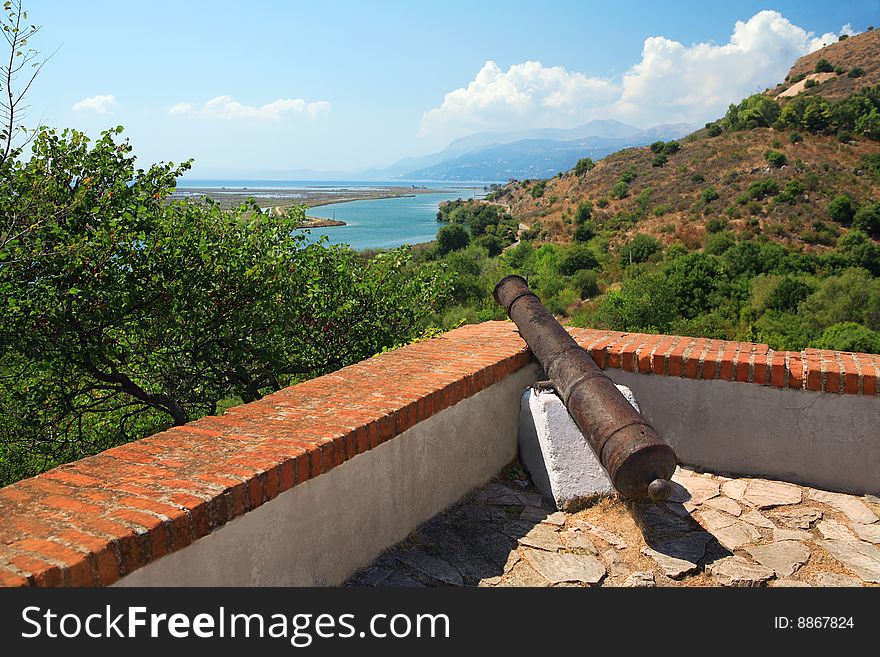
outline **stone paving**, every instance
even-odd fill
[[[880,584],[880,499],[872,496],[859,497],[757,478],[735,478],[678,468],[673,479],[673,496],[662,505],[608,498],[575,513],[552,512],[517,464],[449,510],[436,516],[345,584],[354,587],[491,586],[781,586],[860,587]]]

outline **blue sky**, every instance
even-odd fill
[[[642,127],[673,122],[701,123],[719,116],[726,104],[780,80],[796,58],[849,27],[857,33],[880,19],[880,0],[800,2],[520,2],[333,2],[190,0],[173,2],[24,0],[32,21],[44,27],[33,44],[46,54],[58,48],[30,94],[30,121],[94,132],[121,123],[143,161],[196,159],[195,173],[229,176],[306,168],[354,171],[441,149],[455,138],[479,131],[574,126],[596,118],[616,118]]]

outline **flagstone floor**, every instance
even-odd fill
[[[607,498],[575,513],[553,512],[543,501],[522,469],[516,464],[451,509],[429,521],[345,584],[353,587],[490,586],[856,586],[874,586],[880,583],[880,499],[872,496],[857,497],[759,478],[734,478],[677,468],[672,499],[662,504]]]

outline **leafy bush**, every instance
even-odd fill
[[[717,123],[710,123],[706,125],[707,133],[709,137],[716,137],[722,134],[723,130],[721,126]]]
[[[574,168],[575,175],[579,176],[583,176],[594,168],[595,162],[590,158],[580,158],[577,162]]]
[[[880,202],[865,203],[855,214],[852,221],[852,227],[865,233],[875,238],[880,239]]]
[[[828,73],[834,71],[834,66],[827,60],[823,58],[819,60],[816,64],[814,71],[816,73]]]
[[[880,354],[880,332],[874,331],[861,324],[853,322],[845,322],[832,325],[825,329],[815,344],[816,348],[840,351],[871,353]]]
[[[762,199],[768,196],[774,196],[779,193],[779,187],[777,182],[771,178],[767,178],[761,181],[756,181],[750,184],[747,190],[747,197],[753,199]]]
[[[592,217],[593,208],[592,203],[588,200],[583,200],[578,206],[575,215],[575,221],[578,225],[589,221]]]
[[[570,276],[581,270],[588,269],[596,269],[599,265],[598,260],[592,250],[583,245],[575,245],[568,250],[559,263],[559,273],[565,276]]]
[[[572,278],[572,284],[582,300],[590,299],[598,295],[600,291],[598,283],[598,276],[597,272],[589,269],[582,269],[574,274]]]
[[[829,217],[836,222],[845,225],[849,225],[852,221],[857,210],[857,206],[853,200],[847,195],[839,194],[830,202],[827,209]]]
[[[661,167],[665,165],[668,161],[668,157],[662,153],[658,153],[652,160],[652,167]]]
[[[702,200],[706,203],[709,203],[721,197],[714,187],[707,187],[702,190],[701,195]]]
[[[531,189],[531,196],[536,199],[542,197],[544,193],[546,186],[546,181],[538,181]]]
[[[594,237],[596,233],[595,230],[595,225],[590,222],[585,222],[577,225],[573,235],[575,240],[580,242],[584,242],[588,241]]]
[[[864,76],[864,69],[860,67],[854,67],[847,73],[847,77],[852,78],[856,78]]]
[[[787,159],[784,153],[778,151],[772,150],[767,150],[765,153],[765,158],[771,167],[777,168],[781,168],[787,163]]]
[[[621,248],[620,255],[620,262],[624,265],[645,262],[653,255],[662,250],[662,245],[654,238],[649,235],[640,233]]]
[[[470,241],[470,236],[466,228],[459,224],[452,224],[441,227],[437,234],[438,252],[442,255],[467,247]]]
[[[629,188],[627,183],[622,180],[618,180],[612,188],[610,192],[610,197],[617,199],[622,199],[628,196],[629,192]]]

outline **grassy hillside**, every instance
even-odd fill
[[[491,299],[491,286],[503,275],[514,272],[525,275],[554,314],[578,325],[768,342],[774,348],[799,349],[811,347],[880,352],[880,30],[832,44],[795,62],[785,83],[732,105],[725,116],[681,140],[622,150],[595,163],[585,159],[574,168],[551,179],[516,181],[492,191],[487,202],[497,204],[510,219],[488,225],[476,207],[461,207],[452,221],[469,226],[471,241],[458,228],[456,247],[431,250],[423,256],[443,260],[455,276],[454,304],[435,320],[442,326],[503,316]],[[525,224],[515,245],[509,226]],[[449,208],[441,219],[451,221]]]

